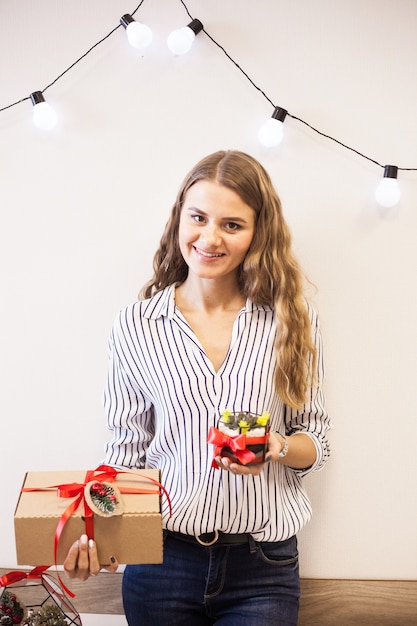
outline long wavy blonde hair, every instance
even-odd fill
[[[143,288],[139,294],[141,298],[147,298],[171,284],[184,282],[188,274],[188,268],[180,251],[178,237],[180,215],[186,193],[197,181],[206,180],[217,182],[236,192],[245,203],[254,209],[256,216],[256,227],[254,236],[244,261],[239,269],[238,279],[243,295],[258,305],[269,305],[274,309],[277,325],[276,349],[277,363],[275,382],[277,392],[285,403],[298,409],[306,400],[315,367],[316,351],[312,341],[310,320],[304,293],[304,277],[291,248],[291,234],[283,217],[281,202],[268,173],[256,159],[240,151],[218,151],[204,158],[191,170],[182,183],[153,261],[154,276]]]

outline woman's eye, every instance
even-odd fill
[[[202,223],[204,220],[203,216],[202,216],[198,214],[193,214],[195,215],[191,215],[191,219],[194,221],[198,223]]]
[[[240,229],[242,227],[238,224],[233,222],[230,222],[226,224],[227,229],[232,231],[236,231]]]

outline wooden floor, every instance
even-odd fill
[[[417,581],[382,581],[303,579],[300,609],[299,626],[417,626]],[[121,598],[121,573],[109,574],[104,572],[84,583],[77,581],[68,581],[63,573],[63,580],[76,595],[72,603],[79,613],[108,614],[123,614]],[[6,573],[6,570],[0,570],[0,576]]]

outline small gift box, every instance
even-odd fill
[[[20,626],[67,626],[71,625],[81,626],[82,622],[78,613],[55,579],[44,572],[44,568],[35,568],[31,572],[15,571],[10,572],[0,578],[0,625],[22,624]]]
[[[227,410],[222,412],[217,428],[212,427],[209,432],[208,442],[216,445],[212,466],[217,467],[215,460],[216,456],[228,457],[234,462],[243,465],[249,466],[264,462],[268,443],[270,426],[269,425],[269,413],[264,413],[261,415],[243,411],[239,412],[232,412]]]

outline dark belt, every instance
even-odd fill
[[[224,533],[220,531],[215,531],[197,536],[188,535],[172,531],[164,530],[164,536],[169,536],[173,538],[191,543],[197,543],[205,547],[209,547],[215,545],[240,545],[248,543],[251,535],[247,533],[234,534]]]

